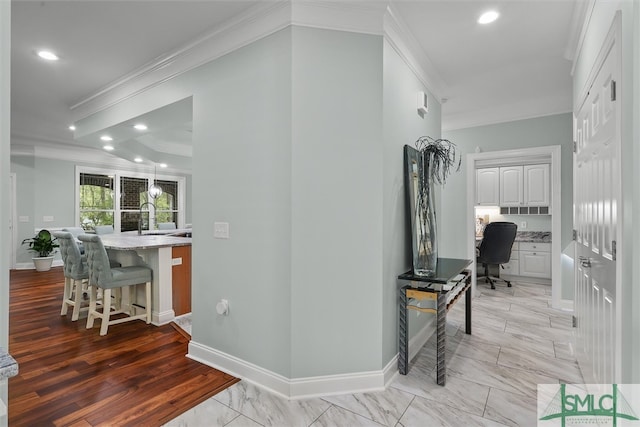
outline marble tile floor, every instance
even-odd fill
[[[223,426],[298,426],[303,427],[340,426],[391,426],[395,427],[428,426],[536,426],[536,388],[539,383],[584,383],[575,358],[575,343],[570,314],[550,308],[550,286],[514,282],[512,288],[498,285],[495,291],[479,282],[478,289],[480,295],[474,299],[472,336],[464,334],[464,301],[457,303],[447,315],[447,383],[443,388],[435,383],[435,335],[430,339],[411,362],[408,376],[397,375],[385,391],[289,401],[266,391],[245,381],[241,381],[169,422],[166,427]]]

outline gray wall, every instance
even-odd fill
[[[382,37],[298,27],[293,27],[292,124],[292,278],[291,294],[292,314],[292,378],[379,370],[381,366],[380,353],[381,344],[382,230]]]
[[[383,110],[384,114],[383,129],[384,141],[382,165],[383,169],[382,185],[383,191],[383,227],[382,316],[381,320],[383,333],[382,361],[384,365],[397,354],[398,313],[397,300],[398,285],[397,276],[411,268],[410,242],[407,242],[406,227],[408,219],[405,207],[404,171],[403,166],[403,145],[414,146],[416,140],[421,136],[439,137],[441,130],[441,107],[389,43],[385,41],[384,46]],[[411,312],[409,318],[409,336],[415,336],[434,315],[426,313]],[[429,112],[423,117],[419,116],[416,107],[417,91],[427,92],[429,100]],[[441,210],[437,210],[437,218],[439,225],[442,220]],[[439,205],[439,188],[437,190],[436,204]],[[443,234],[439,233],[439,241],[443,241]]]
[[[440,106],[432,101],[430,114],[423,120],[415,113],[416,91],[425,89],[380,37],[293,26],[280,31],[142,93],[78,123],[76,135],[87,134],[188,96],[193,96],[194,121],[193,191],[196,196],[193,202],[193,223],[198,230],[193,239],[193,341],[290,378],[380,370],[396,355],[396,276],[409,267],[406,251],[402,179],[402,146],[425,134],[439,136]],[[230,240],[212,239],[214,221],[230,223]],[[219,317],[213,308],[222,297],[230,301],[230,315]],[[428,315],[417,322],[424,324]]]

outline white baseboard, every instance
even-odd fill
[[[157,326],[163,325],[174,321],[175,317],[175,313],[173,309],[172,309],[159,313],[156,311],[152,311],[152,319],[151,323]]]
[[[573,312],[574,310],[574,302],[573,300],[561,299],[559,303],[559,309],[564,311]]]
[[[187,357],[256,385],[284,398],[292,400],[318,397],[332,395],[371,392],[384,390],[398,374],[397,365],[397,353],[382,370],[290,379],[246,361],[196,342],[192,340],[189,344]],[[413,358],[435,331],[435,319],[431,319],[409,342],[409,360]]]
[[[340,394],[359,393],[385,390],[386,385],[394,378],[397,369],[397,356],[392,359],[383,370],[291,379],[235,357],[198,343],[192,340],[189,344],[189,349],[187,357],[220,370],[254,384],[284,398],[292,400]]]
[[[34,270],[35,268],[33,262],[23,262],[19,263],[16,263],[16,265],[15,269],[18,270],[27,270],[31,269]],[[59,260],[53,260],[52,265],[52,267],[58,267],[63,266],[63,262],[60,258]]]

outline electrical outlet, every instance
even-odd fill
[[[522,221],[520,224],[520,228],[522,229],[526,229],[527,227],[527,223],[526,221]]]

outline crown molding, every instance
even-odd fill
[[[239,15],[208,33],[173,51],[167,53],[116,80],[71,106],[76,121],[98,112],[143,92],[186,72],[267,36],[285,27],[291,21],[291,4],[287,1],[261,2],[244,13]]]
[[[383,29],[385,37],[395,51],[399,54],[402,59],[426,88],[442,103],[449,89],[444,80],[440,75],[433,63],[422,49],[414,35],[408,30],[408,26],[402,19],[392,4],[387,7],[387,12],[385,16]]]
[[[137,95],[180,75],[287,27],[293,25],[384,36],[425,86],[436,98],[441,99],[447,87],[435,68],[393,6],[385,2],[339,1],[313,0],[301,2],[290,0],[272,2],[262,2],[208,33],[175,50],[165,54],[114,81],[71,106],[76,121],[87,117]]]
[[[572,18],[572,24],[569,43],[565,52],[565,57],[572,60],[572,66],[570,74],[574,76],[575,70],[586,35],[592,16],[596,1],[594,0],[589,0],[585,2],[578,1],[574,7],[574,14]]]
[[[154,173],[154,168],[147,165],[140,165],[118,157],[109,154],[97,149],[57,144],[53,145],[40,144],[32,142],[28,143],[21,143],[14,140],[11,145],[11,157],[33,157],[37,158],[59,160],[86,165],[95,166],[112,169],[121,169],[140,172],[150,173]],[[175,173],[191,175],[192,171],[169,167],[162,170],[162,173]]]

